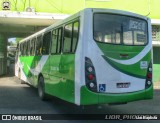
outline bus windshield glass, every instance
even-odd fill
[[[113,44],[132,45],[146,45],[148,41],[147,32],[147,21],[144,20],[139,18],[136,18],[128,16],[112,14],[96,13],[94,15],[93,27],[94,25],[93,32],[93,36],[95,41],[107,43]]]

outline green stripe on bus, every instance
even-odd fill
[[[137,71],[136,71],[137,70],[139,70],[135,68],[137,67],[139,67],[140,70],[140,63],[139,62],[133,65],[125,65],[117,63],[114,62],[105,56],[102,56],[112,67],[125,74],[135,77],[145,79],[146,77],[146,75],[147,69],[143,71],[145,72],[141,73]],[[133,69],[135,69],[134,71],[135,71],[137,72],[134,72],[133,73]]]

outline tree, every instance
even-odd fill
[[[18,43],[24,38],[16,38],[16,43]]]

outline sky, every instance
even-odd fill
[[[9,38],[8,41],[9,42],[15,43],[16,42],[16,38]]]

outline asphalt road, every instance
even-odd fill
[[[116,105],[112,106],[105,104],[107,105],[95,106],[79,107],[75,105],[68,103],[65,102],[56,98],[50,98],[50,100],[46,101],[41,101],[38,97],[37,90],[25,84],[20,84],[20,81],[14,76],[13,75],[13,70],[11,67],[10,72],[11,73],[7,76],[1,76],[0,79],[0,114],[160,114],[160,89],[157,83],[154,90],[154,99],[150,100],[141,101],[133,102],[123,105]],[[57,120],[55,121],[41,121],[44,122],[67,122],[65,123],[74,122],[83,122],[79,120],[76,121],[72,120],[73,121],[67,120]],[[99,121],[83,120],[84,123],[85,122],[108,122],[108,120],[106,121]],[[136,121],[131,121],[127,120],[129,121],[120,121],[123,122],[138,122]],[[113,121],[113,120],[109,122],[115,122],[113,123],[120,122],[117,120]],[[151,122],[160,122],[158,121],[148,121]],[[142,122],[146,122],[145,119],[144,121],[140,121]]]

